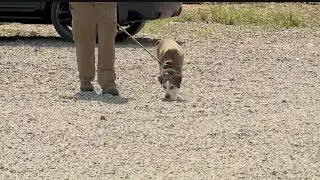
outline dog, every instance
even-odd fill
[[[182,48],[175,41],[171,39],[162,39],[157,41],[155,45],[157,46],[156,50],[157,54],[157,57],[160,62],[158,62],[160,73],[159,77],[158,75],[158,80],[161,85],[164,89],[165,91],[165,95],[164,99],[167,100],[176,100],[178,96],[178,94],[182,80],[182,74],[184,62],[184,56]]]

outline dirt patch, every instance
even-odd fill
[[[117,44],[116,55],[116,68],[121,97],[115,98],[102,95],[100,89],[95,81],[96,93],[79,94],[75,50],[72,44],[63,42],[50,36],[45,36],[31,39],[25,38],[13,39],[2,37],[0,41],[0,109],[1,149],[0,172],[3,179],[91,179],[103,178],[110,179],[154,179],[158,178],[165,179],[241,179],[320,179],[319,151],[320,143],[320,110],[319,76],[320,38],[320,29],[259,30],[254,31],[238,27],[226,26],[217,30],[214,36],[206,40],[178,32],[169,36],[182,42],[186,57],[180,100],[176,102],[162,102],[163,92],[157,81],[158,67],[151,57],[137,45],[130,43]],[[151,39],[144,44],[152,52],[156,52],[150,42],[157,37],[140,33],[140,37]]]

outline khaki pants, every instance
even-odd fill
[[[70,8],[72,16],[72,28],[73,38],[76,49],[76,55],[78,67],[80,81],[93,81],[95,76],[95,54],[96,38],[98,33],[98,59],[97,70],[98,82],[101,87],[102,88],[109,85],[115,85],[116,76],[114,67],[115,55],[115,37],[117,33],[117,13],[116,2],[105,2],[101,3],[97,2],[70,2]]]

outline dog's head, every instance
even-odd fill
[[[162,75],[158,77],[159,82],[162,86],[165,91],[165,99],[168,100],[176,100],[177,98],[180,87],[181,82],[182,80],[182,76],[177,74],[178,73],[174,70],[170,68],[166,69],[165,69],[163,74]]]

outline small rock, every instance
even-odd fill
[[[308,48],[311,48],[315,46],[313,43],[310,43],[306,44],[307,49]]]
[[[106,117],[105,116],[101,116],[100,119],[101,120],[106,120]]]
[[[222,64],[222,62],[219,62],[214,65],[216,66],[221,66]]]
[[[34,47],[36,48],[33,48],[33,52],[38,52],[40,49],[38,47]]]

